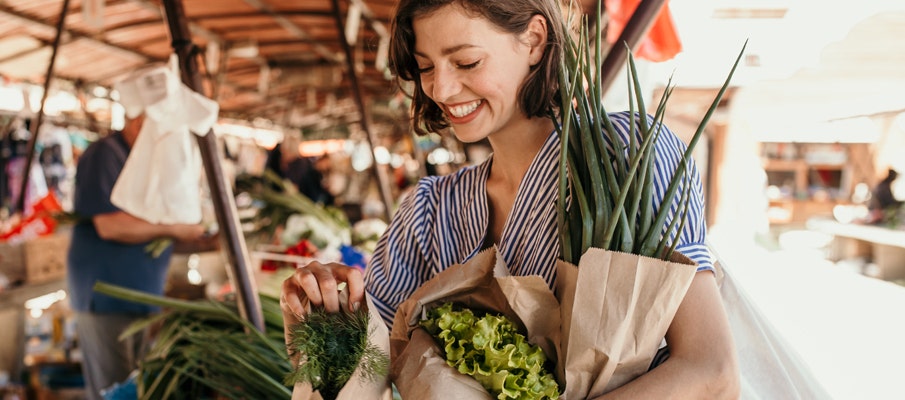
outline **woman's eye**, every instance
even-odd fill
[[[476,67],[480,64],[480,61],[478,61],[468,64],[462,64],[458,65],[458,68],[461,69],[467,70],[472,69]]]
[[[425,74],[431,72],[433,69],[433,67],[418,67],[418,70],[417,70],[419,74]]]

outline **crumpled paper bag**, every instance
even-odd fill
[[[392,400],[392,393],[388,376],[378,377],[373,381],[362,377],[360,370],[356,369],[352,377],[339,393],[337,400],[360,400],[364,399],[383,400]],[[366,295],[366,306],[369,313],[369,341],[377,345],[385,354],[389,354],[389,332],[382,319],[377,312],[370,298]],[[322,396],[307,383],[297,383],[293,389],[291,400],[323,400]],[[348,309],[348,290],[342,290],[340,294],[340,306],[344,309]],[[305,307],[305,311],[310,313],[310,302]]]
[[[542,348],[549,360],[556,360],[556,353],[559,343],[558,304],[547,284],[538,276],[512,277],[495,248],[483,251],[467,262],[449,267],[417,289],[397,310],[392,331],[390,335],[391,363],[390,375],[403,399],[491,399],[490,394],[472,377],[462,374],[447,364],[441,350],[434,340],[419,324],[428,310],[447,302],[459,303],[474,310],[491,310],[501,314],[525,328],[529,342]]]
[[[114,85],[129,118],[145,114],[144,123],[111,194],[112,204],[129,213],[152,223],[171,224],[196,224],[202,220],[201,199],[201,161],[199,152],[190,131],[201,136],[206,135],[217,119],[219,110],[217,103],[192,90],[181,82],[175,55],[170,58],[170,66],[141,70]]]

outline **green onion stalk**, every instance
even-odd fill
[[[130,326],[120,337],[125,338],[150,327],[156,330],[155,341],[139,364],[139,372],[136,384],[139,400],[169,399],[291,399],[292,387],[284,384],[281,379],[291,371],[291,364],[283,340],[283,321],[278,298],[261,294],[261,302],[267,333],[262,333],[240,316],[234,301],[214,301],[208,300],[188,301],[159,296],[99,282],[94,286],[96,291],[116,298],[163,307],[162,312]]]
[[[601,29],[595,29],[593,43],[589,43],[589,29],[586,18],[582,23],[577,36],[565,35],[562,63],[559,73],[561,110],[553,116],[561,141],[559,212],[558,221],[561,234],[561,259],[577,265],[580,257],[591,247],[624,252],[665,260],[670,258],[677,241],[673,240],[683,228],[687,218],[691,188],[689,165],[693,151],[713,113],[717,108],[738,65],[747,43],[743,46],[725,81],[698,126],[670,180],[660,207],[655,211],[653,196],[655,145],[662,131],[667,102],[674,88],[671,78],[654,114],[648,115],[633,56],[629,53],[627,64],[629,111],[635,120],[630,126],[627,144],[615,128],[602,103],[602,86],[600,70],[603,61]],[[667,225],[667,219],[672,212],[676,213]],[[670,206],[677,201],[678,205],[674,212]],[[563,31],[571,32],[567,23]],[[602,10],[598,2],[598,16]]]

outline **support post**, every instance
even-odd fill
[[[355,68],[352,51],[346,36],[345,31],[344,24],[338,0],[332,0],[333,8],[333,13],[345,56],[347,66],[346,70],[352,87],[355,102],[361,116],[360,121],[361,126],[367,137],[371,151],[371,156],[374,161],[372,165],[372,171],[378,183],[378,187],[384,206],[385,211],[384,215],[387,222],[391,221],[393,202],[389,187],[389,181],[385,171],[379,167],[374,156],[374,148],[376,140],[374,133],[370,129],[368,121],[368,114],[365,109],[361,88]]]
[[[231,184],[227,181],[222,168],[215,134],[212,130],[203,136],[195,135],[203,161],[204,168],[220,230],[221,242],[225,244],[229,265],[229,275],[237,293],[240,316],[252,323],[259,331],[264,332],[265,328],[260,300],[254,283],[244,237],[241,231]],[[181,0],[164,0],[165,18],[167,22],[174,51],[179,57],[182,82],[197,92],[202,93],[202,79],[198,69],[195,49]]]
[[[641,40],[649,31],[655,19],[665,4],[667,0],[641,0],[619,37],[607,54],[602,64],[601,68],[602,80],[601,94],[605,94],[613,82],[616,76],[625,65],[628,53],[625,44],[627,44],[632,50],[636,49]]]
[[[35,156],[36,146],[39,130],[45,114],[44,110],[54,72],[54,67],[62,37],[62,34],[65,23],[65,19],[68,13],[69,4],[70,0],[64,0],[56,28],[56,32],[52,48],[51,57],[46,71],[40,108],[35,121],[31,125],[31,134],[27,144],[28,149],[23,178],[16,205],[15,212],[24,213],[28,185],[30,179],[30,175]]]

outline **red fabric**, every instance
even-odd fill
[[[662,8],[652,25],[647,35],[642,39],[634,53],[634,57],[657,62],[665,61],[671,59],[682,50],[682,45],[672,20],[667,1]],[[605,5],[609,18],[607,33],[607,42],[612,43],[616,42],[641,0],[605,0]]]
[[[7,232],[0,233],[0,242],[21,242],[38,237],[52,235],[58,225],[54,215],[62,211],[62,207],[52,190],[48,195],[33,204],[26,214],[27,216]]]

